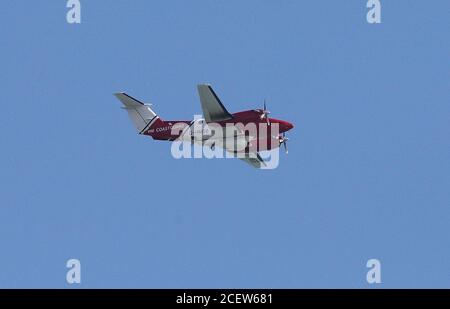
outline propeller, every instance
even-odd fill
[[[270,126],[270,121],[268,115],[271,113],[268,109],[267,111],[266,101],[264,98],[263,109],[258,111],[262,112],[261,113],[261,119],[264,119],[265,117],[268,126]],[[288,154],[288,151],[287,142],[289,139],[286,135],[284,131],[281,136],[280,134],[278,137],[279,143],[280,148],[282,143],[283,144],[285,151],[286,154]]]
[[[270,122],[268,116],[271,112],[267,110],[266,105],[266,101],[264,98],[264,103],[262,111],[261,109],[262,114],[261,115],[261,119],[264,119],[265,117],[268,126],[270,126]]]
[[[285,132],[284,133],[283,131],[282,136],[279,137],[279,138],[280,147],[282,143],[283,144],[285,149],[286,154],[288,154],[287,142],[289,139],[288,137],[287,139]]]

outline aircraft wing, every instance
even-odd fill
[[[254,167],[259,169],[266,166],[266,164],[259,154],[260,153],[256,153],[256,157],[252,156],[253,157],[247,156],[244,158],[238,158],[245,162],[253,166]]]
[[[202,85],[198,85],[198,90],[200,98],[202,108],[204,116],[206,122],[217,122],[232,119],[233,117],[226,109],[223,105],[218,97],[210,85],[204,84],[200,84]]]

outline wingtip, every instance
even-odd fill
[[[211,87],[211,84],[209,83],[201,83],[196,86],[200,87]]]
[[[124,93],[126,92],[117,92],[115,93],[112,94],[116,97],[119,97],[126,94]]]

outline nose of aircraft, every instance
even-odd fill
[[[282,128],[280,128],[284,131],[288,131],[290,130],[295,126],[291,123],[286,121],[280,121],[281,125]]]
[[[292,123],[286,121],[273,118],[270,118],[270,122],[273,123],[278,123],[280,132],[285,132],[290,130],[295,127],[294,126]]]

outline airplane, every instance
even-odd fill
[[[270,111],[267,110],[265,101],[262,109],[256,109],[237,112],[232,114],[228,112],[213,89],[210,84],[201,84],[197,86],[204,118],[189,120],[162,120],[153,110],[150,104],[144,103],[123,92],[113,94],[120,100],[139,134],[149,136],[155,140],[168,141],[181,140],[208,146],[212,149],[218,146],[256,168],[263,168],[268,166],[258,152],[274,149],[283,145],[287,154],[287,140],[286,133],[295,126],[289,122],[269,117]],[[245,128],[253,124],[256,129],[245,132]],[[220,127],[222,131],[220,135],[212,131],[220,131]],[[198,131],[192,128],[201,128]],[[228,130],[231,126],[232,130]]]

